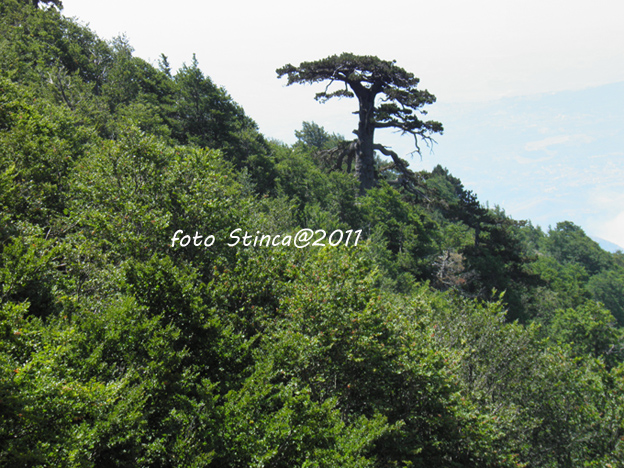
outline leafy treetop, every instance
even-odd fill
[[[419,138],[428,143],[432,141],[431,134],[443,132],[442,124],[435,121],[423,121],[419,115],[426,115],[426,111],[421,107],[435,102],[435,96],[427,91],[417,89],[420,80],[409,72],[397,66],[395,61],[386,61],[373,56],[359,56],[349,53],[344,53],[313,62],[303,62],[297,67],[289,64],[277,70],[278,77],[287,76],[289,85],[296,83],[315,83],[329,81],[324,91],[316,94],[316,100],[323,102],[335,97],[357,97],[359,104],[359,120],[358,129],[354,132],[357,137],[353,145],[343,145],[345,151],[350,152],[349,161],[355,157],[356,171],[362,192],[371,188],[376,182],[374,152],[376,150],[393,158],[393,168],[398,170],[402,175],[401,182],[413,179],[413,173],[407,169],[407,163],[386,147],[374,144],[374,131],[379,128],[395,128],[414,136],[416,152],[420,153]],[[344,83],[344,88],[334,90],[330,90],[331,85],[336,81]]]
[[[33,5],[36,9],[38,7],[40,3],[47,4],[52,4],[56,6],[57,8],[62,9],[63,5],[61,0],[28,0],[24,3],[29,3]]]

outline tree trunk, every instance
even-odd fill
[[[374,158],[374,131],[375,129],[373,116],[374,102],[374,94],[365,92],[358,96],[360,108],[359,110],[358,141],[356,152],[355,171],[360,184],[360,195],[364,195],[366,191],[374,187],[375,183]]]

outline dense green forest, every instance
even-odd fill
[[[624,253],[606,253],[577,226],[565,220],[547,231],[509,217],[502,209],[485,207],[447,168],[412,173],[397,159],[389,167],[376,152],[373,182],[363,186],[347,160],[329,161],[350,145],[314,122],[303,122],[293,146],[262,136],[252,118],[203,72],[190,50],[188,64],[174,72],[163,55],[156,66],[134,56],[131,45],[122,37],[107,42],[62,13],[59,2],[0,0],[0,467],[624,467]],[[350,240],[300,248],[290,242],[303,228],[353,236]],[[252,241],[231,246],[234,229],[250,233]],[[263,235],[273,236],[271,245],[255,242]]]

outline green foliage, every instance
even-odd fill
[[[234,131],[236,120],[243,118],[242,110],[231,101],[224,89],[216,86],[210,78],[204,76],[194,55],[191,65],[184,65],[175,76],[175,80],[178,90],[178,117],[180,126],[178,139],[183,142],[195,143],[199,146],[215,148],[222,146],[223,142],[231,138]]]
[[[473,401],[480,410],[483,423],[491,424],[496,437],[491,443],[492,450],[506,450],[520,466],[580,466],[585,462],[616,451],[622,435],[619,419],[622,386],[605,369],[602,363],[592,360],[570,359],[562,349],[544,345],[537,326],[523,327],[516,323],[506,324],[502,303],[487,305],[451,302],[452,307],[436,301],[433,316],[436,338],[455,351],[454,359],[463,390],[462,397]],[[588,329],[598,332],[599,342],[604,336],[604,328],[592,318]],[[561,330],[566,330],[569,325],[561,322]]]
[[[241,214],[246,199],[237,196],[238,188],[233,174],[217,152],[192,148],[171,148],[155,138],[130,127],[119,141],[108,141],[93,149],[77,164],[71,186],[73,191],[70,211],[79,221],[73,229],[80,228],[84,239],[98,232],[100,241],[105,243],[108,254],[129,255],[136,258],[146,258],[156,251],[168,251],[175,231],[182,230],[192,236],[197,232],[225,240]],[[220,249],[224,249],[225,243],[220,241],[213,249],[185,249],[176,244],[174,251],[179,255],[190,259],[197,258],[200,263],[216,257]]]
[[[361,213],[355,202],[357,190],[357,180],[350,174],[338,172],[325,173],[310,157],[309,151],[297,144],[292,149],[273,143],[273,151],[275,155],[277,176],[276,181],[276,194],[289,198],[297,208],[294,218],[299,225],[315,228],[319,225],[313,223],[320,220],[312,213],[319,210],[328,214],[331,220],[324,219],[324,229],[329,232],[336,228],[355,229],[361,226]]]
[[[590,355],[596,357],[602,357],[612,365],[616,360],[621,360],[623,347],[621,342],[622,338],[621,332],[615,328],[615,320],[612,314],[599,304],[592,301],[588,301],[576,309],[558,310],[552,321],[550,335],[561,343],[570,344],[575,355],[579,356]]]
[[[584,286],[590,277],[582,265],[574,264],[562,264],[558,262],[552,257],[540,256],[533,266],[535,272],[539,274],[555,292],[557,292],[559,301],[567,308],[574,308],[590,297]]]
[[[295,130],[295,135],[302,146],[307,149],[312,149],[318,151],[332,148],[334,146],[339,143],[344,141],[344,138],[335,134],[329,134],[324,128],[313,122],[304,122],[302,124],[302,130]]]
[[[617,269],[603,271],[593,276],[588,280],[586,288],[591,294],[594,299],[604,304],[608,310],[612,313],[620,326],[624,326],[624,269],[620,267]]]
[[[369,231],[372,238],[378,243],[384,246],[379,262],[389,276],[397,279],[400,287],[408,288],[413,279],[426,279],[431,273],[431,258],[435,250],[435,224],[424,210],[405,201],[397,191],[386,184],[382,184],[379,188],[371,189],[365,197],[360,198],[362,221]]]
[[[310,388],[302,385],[295,381],[284,382],[283,371],[268,362],[260,365],[254,374],[246,380],[240,390],[228,393],[224,409],[228,424],[221,438],[226,448],[224,456],[218,458],[218,463],[227,466],[265,466],[269,464],[277,467],[306,466],[325,467],[341,466],[350,467],[375,467],[374,459],[366,456],[373,442],[389,430],[381,416],[372,420],[362,417],[351,423],[344,422],[333,398],[318,403],[312,399]]]
[[[194,63],[173,75],[164,56],[158,69],[136,57],[124,37],[107,43],[54,8],[35,8],[40,2],[0,1],[0,417],[0,465],[15,467],[262,467],[417,467],[621,466],[624,459],[624,369],[622,350],[623,255],[603,252],[570,222],[547,233],[487,208],[445,168],[414,174],[411,192],[385,182],[359,196],[359,180],[327,160],[351,144],[306,121],[294,146],[266,141],[243,110]],[[227,246],[231,230],[285,235],[301,228],[363,230],[358,246],[318,248]],[[418,96],[429,102],[428,94],[400,94],[399,86],[416,80],[390,63],[360,56],[358,63],[390,78],[385,89],[396,102]],[[394,110],[389,101],[376,108],[378,122],[391,123]],[[173,242],[176,237],[215,236],[213,245]],[[351,64],[352,56],[333,58]]]
[[[257,131],[257,126],[253,120],[244,114],[243,109],[230,98],[225,89],[217,86],[200,69],[196,58],[194,55],[191,65],[184,65],[175,76],[176,100],[174,135],[179,142],[209,148],[222,149],[227,159],[233,162],[237,169],[246,168],[258,184],[258,188],[262,193],[271,189],[275,175],[267,144],[262,136]]]
[[[624,306],[621,300],[624,279],[622,265],[618,263],[618,255],[603,251],[595,242],[585,235],[582,229],[569,222],[558,223],[556,230],[549,230],[548,236],[535,230],[530,231],[532,247],[545,254],[540,256],[531,268],[545,281],[557,297],[552,309],[577,308],[589,298],[603,303],[615,318],[621,327],[624,322]]]
[[[598,244],[585,235],[582,229],[570,222],[559,222],[555,230],[550,230],[546,243],[546,248],[552,255],[555,259],[564,264],[569,263],[575,263],[583,266],[590,275],[595,274],[610,266],[610,261],[609,254],[601,249]]]
[[[63,16],[55,9],[36,10],[26,3],[15,0],[4,0],[0,6],[0,25],[2,41],[0,56],[1,69],[12,73],[21,81],[38,85],[42,80],[53,79],[53,69],[60,67],[71,75],[76,74],[86,82],[93,84],[97,90],[105,78],[105,71],[110,62],[110,50],[104,41],[100,39],[90,30]]]
[[[28,303],[30,312],[38,316],[47,316],[56,310],[49,280],[50,276],[49,270],[53,264],[52,258],[56,252],[51,243],[37,237],[28,240],[33,244],[27,246],[23,242],[27,240],[14,238],[4,244],[1,253],[3,261],[0,265],[0,283],[2,287],[0,291],[0,304],[8,302],[19,303]]]
[[[73,162],[83,147],[88,134],[85,130],[77,126],[77,122],[65,109],[46,102],[38,101],[36,97],[24,87],[13,83],[6,79],[0,79],[0,88],[2,95],[0,102],[0,170],[13,174],[14,190],[12,211],[16,217],[43,225],[49,225],[50,217],[64,209],[65,203],[63,196],[67,189],[67,178]]]

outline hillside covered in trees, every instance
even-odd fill
[[[173,72],[163,55],[157,67],[137,57],[123,38],[106,41],[62,14],[60,2],[0,1],[0,467],[615,467],[624,465],[624,253],[606,253],[577,226],[565,220],[546,232],[528,222],[513,220],[498,208],[488,208],[446,168],[413,173],[395,159],[389,166],[376,154],[373,184],[361,185],[346,159],[335,159],[350,143],[314,123],[303,122],[294,146],[271,140],[227,93],[202,72],[191,51],[188,64]],[[306,228],[325,246],[296,247],[294,239]],[[399,109],[384,108],[379,123]],[[410,185],[395,182],[409,176]]]

